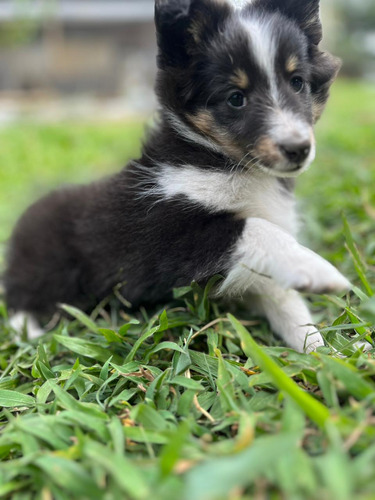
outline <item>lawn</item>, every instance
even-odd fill
[[[142,309],[129,315],[115,299],[99,305],[90,317],[66,305],[71,320],[64,319],[39,341],[16,340],[9,326],[6,307],[0,302],[0,497],[14,500],[39,499],[168,500],[323,499],[332,500],[373,499],[375,495],[375,355],[354,350],[354,338],[366,338],[370,343],[375,324],[375,87],[361,83],[341,81],[334,86],[331,102],[318,128],[318,157],[312,168],[299,181],[298,191],[304,222],[300,239],[334,263],[356,286],[347,296],[308,296],[317,324],[328,344],[316,353],[304,356],[286,348],[272,335],[266,323],[237,310],[232,317],[223,305],[207,300],[208,291],[195,286],[175,291],[175,300],[154,310]],[[0,241],[5,241],[16,218],[28,203],[52,187],[65,183],[86,181],[117,169],[140,150],[141,123],[92,123],[52,124],[22,123],[0,130]]]

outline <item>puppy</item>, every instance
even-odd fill
[[[312,318],[298,291],[321,293],[349,290],[350,284],[330,263],[296,241],[298,223],[293,193],[294,179],[308,168],[315,156],[314,125],[323,111],[331,85],[339,69],[339,61],[319,48],[322,35],[318,0],[255,0],[248,2],[217,0],[156,0],[155,17],[158,47],[158,72],[156,89],[160,105],[159,124],[150,134],[140,158],[112,177],[88,186],[67,188],[50,194],[29,208],[16,227],[10,242],[5,280],[7,305],[15,314],[16,324],[25,312],[34,319],[42,320],[53,314],[58,303],[64,302],[88,310],[120,284],[122,293],[133,306],[167,300],[173,288],[189,284],[193,279],[204,285],[212,275],[221,274],[225,277],[216,293],[222,296],[243,298],[256,310],[267,317],[272,328],[289,346],[299,351],[311,351],[324,343],[312,322]]]

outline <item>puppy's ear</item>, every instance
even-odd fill
[[[315,46],[311,52],[312,70],[310,84],[311,82],[311,89],[313,100],[313,117],[315,122],[319,119],[324,109],[329,96],[329,91],[332,84],[336,78],[341,66],[341,60],[326,52],[321,51]]]
[[[306,35],[312,44],[318,45],[322,38],[322,26],[320,20],[320,15],[319,0],[258,0],[256,5],[269,11],[278,11],[287,17],[295,21]]]
[[[224,24],[232,9],[226,0],[191,0],[190,13],[191,23],[189,27],[189,32],[192,36],[195,43],[198,45],[207,41],[220,30],[220,27]]]
[[[189,23],[189,18],[190,0],[155,0],[155,21],[157,41],[159,49],[158,62],[159,67],[170,66],[179,66],[185,64],[187,56],[186,47],[186,34]]]
[[[232,9],[228,3],[224,0],[155,0],[155,21],[159,51],[158,62],[160,68],[168,66],[177,67],[184,67],[188,63],[191,56],[198,49],[200,44],[204,43],[215,33],[216,33]]]

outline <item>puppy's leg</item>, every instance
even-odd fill
[[[316,350],[317,347],[324,345],[323,338],[313,323],[311,315],[305,303],[299,293],[293,290],[285,290],[270,280],[260,278],[254,286],[255,294],[250,297],[251,303],[251,307],[257,312],[265,316],[269,322],[272,329],[278,335],[285,341],[287,345],[299,352],[310,352]]]
[[[17,337],[20,338],[25,329],[29,340],[33,340],[38,338],[42,336],[44,332],[41,328],[38,323],[32,315],[28,313],[24,312],[17,312],[10,320],[10,325],[17,333]]]
[[[248,218],[242,237],[232,255],[232,266],[226,279],[221,288],[221,292],[237,295],[241,295],[251,287],[251,283],[260,276],[269,277],[285,289],[292,289],[317,293],[336,292],[348,290],[351,286],[349,282],[337,269],[324,259],[312,251],[298,243],[295,238],[276,225],[260,218]]]
[[[298,292],[291,290],[285,290],[270,280],[263,278],[259,278],[253,285],[254,294],[250,294],[247,298],[247,302],[251,304],[251,308],[254,312],[266,317],[273,331],[277,334],[291,347],[300,352],[313,352],[317,347],[325,345],[323,339],[317,328],[315,327],[309,310],[305,302]],[[366,341],[358,341],[352,345],[355,350],[363,349],[366,353],[374,347]]]

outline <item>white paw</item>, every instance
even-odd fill
[[[297,252],[288,258],[284,268],[281,264],[278,270],[279,275],[277,280],[284,288],[313,293],[337,293],[350,290],[351,284],[333,265],[312,251],[302,246],[300,246]]]
[[[297,351],[303,353],[310,353],[317,350],[317,348],[325,345],[323,338],[314,326],[306,325],[307,326],[294,327],[294,330],[287,335],[287,341],[290,346]]]
[[[33,317],[33,316],[28,313],[22,312],[17,312],[10,320],[10,325],[17,333],[17,337],[20,338],[23,332],[26,331],[28,339],[31,340],[36,339],[43,335],[44,333],[43,329],[41,329],[37,321]]]
[[[355,350],[359,350],[361,349],[365,352],[366,352],[373,349],[373,347],[369,342],[365,341],[361,340],[363,341],[357,341],[353,346]]]
[[[366,341],[361,340],[363,341],[358,341],[353,344],[348,348],[349,352],[357,351],[358,350],[362,350],[364,353],[373,349],[372,345]],[[342,350],[346,351],[345,350],[344,348],[339,349],[339,350],[331,346],[331,348],[336,355],[338,357],[343,359],[347,358],[347,355],[343,354]]]
[[[314,329],[314,331],[305,335],[304,345],[303,348],[303,352],[309,353],[312,352],[316,351],[318,347],[321,347],[325,345],[323,338],[319,332]]]

